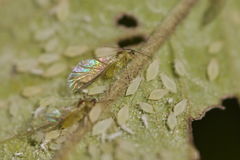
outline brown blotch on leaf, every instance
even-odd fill
[[[144,35],[138,34],[140,35],[136,35],[128,37],[121,39],[117,42],[118,46],[121,48],[127,47],[134,46],[138,45],[146,41],[146,39]]]
[[[136,28],[139,24],[137,18],[132,15],[125,13],[121,14],[121,15],[117,17],[116,23],[118,26],[122,26],[126,28]]]

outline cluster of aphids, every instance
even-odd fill
[[[107,76],[110,78],[120,69],[125,65],[127,65],[127,62],[132,59],[137,51],[136,51],[132,49],[126,49],[120,48],[122,49],[115,49],[115,54],[108,56],[103,57],[84,60],[80,61],[73,69],[68,78],[68,86],[73,92],[74,93],[81,93],[83,89],[84,89],[94,82],[95,80],[103,75]],[[84,118],[84,114],[85,116],[90,110],[89,108],[93,107],[93,106],[98,102],[94,99],[89,100],[85,99],[80,101],[77,108],[68,115],[60,124],[61,128],[65,128],[72,125],[75,122],[80,120]]]
[[[68,78],[67,82],[68,86],[74,94],[83,93],[83,90],[91,84],[100,77],[104,75],[110,78],[129,62],[135,55],[136,51],[132,49],[124,49],[115,49],[115,53],[111,55],[97,58],[89,59],[80,61],[73,69]],[[81,121],[87,116],[93,106],[94,106],[98,103],[96,99],[91,99],[87,98],[85,99],[79,100],[75,107],[68,111],[60,112],[59,110],[55,110],[51,113],[47,114],[46,118],[48,123],[36,128],[30,130],[25,133],[20,134],[10,138],[11,139],[18,136],[22,136],[31,134],[37,131],[48,132],[52,130],[62,130],[68,128]]]

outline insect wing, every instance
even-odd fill
[[[113,62],[114,58],[111,56],[107,57],[104,57],[96,59],[89,59],[81,61],[79,63],[73,70],[71,74],[69,75],[68,80],[68,86],[75,92],[79,91],[81,89],[86,87],[90,84],[91,84],[93,80],[97,78],[107,67],[107,66]]]

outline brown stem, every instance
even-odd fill
[[[170,13],[165,19],[154,31],[149,37],[148,41],[144,44],[143,45],[140,50],[144,54],[138,54],[138,56],[133,60],[132,60],[120,76],[120,79],[116,80],[110,88],[108,92],[103,98],[104,101],[110,100],[113,101],[124,94],[125,91],[129,84],[149,62],[149,58],[147,57],[152,57],[160,48],[166,41],[175,30],[177,26],[188,14],[190,10],[193,6],[198,0],[182,0]]]
[[[120,78],[115,81],[111,86],[107,93],[100,100],[105,102],[105,109],[109,108],[108,106],[124,94],[126,89],[131,81],[139,74],[146,65],[150,63],[149,57],[153,57],[153,56],[170,36],[174,32],[176,28],[188,14],[194,5],[198,0],[182,0],[169,14],[165,19],[153,32],[149,37],[146,43],[141,47],[141,52],[144,54],[138,54],[135,59],[132,60],[125,69],[120,76]],[[69,140],[55,156],[54,160],[65,160],[70,152],[74,147],[83,137],[91,128],[92,124],[88,121],[83,128],[79,127]]]

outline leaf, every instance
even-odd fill
[[[205,10],[202,18],[202,26],[205,26],[209,24],[219,15],[223,8],[225,3],[225,0],[209,0],[209,2],[208,6]]]
[[[110,0],[105,3],[101,1],[89,0],[76,1],[66,0],[20,0],[14,1],[0,0],[0,65],[1,69],[0,76],[1,87],[0,92],[0,141],[12,136],[11,140],[0,143],[0,156],[4,159],[34,159],[38,158],[46,160],[67,160],[111,158],[116,159],[182,159],[186,160],[201,159],[197,156],[197,147],[190,143],[191,135],[189,127],[190,119],[198,119],[209,107],[218,105],[222,98],[231,95],[239,98],[240,92],[239,40],[240,36],[237,32],[240,26],[239,12],[240,8],[238,0],[233,0],[225,5],[223,0],[198,1],[194,0],[151,1],[147,0],[136,1],[122,0],[116,6],[116,1]],[[103,73],[87,88],[80,94],[71,94],[66,85],[66,80],[73,67],[80,61],[98,56],[113,55],[124,56],[118,51],[131,52],[128,62],[122,64],[127,60],[123,59],[116,65],[118,70],[114,76],[107,79]],[[102,104],[100,108],[88,105],[82,110],[83,120],[75,122],[73,126],[62,130],[57,127],[50,129],[41,129],[30,136],[19,136],[18,134],[27,133],[29,127],[37,128],[48,122],[46,115],[55,109],[62,112],[58,117],[60,121],[67,112],[77,108],[81,110],[82,104],[94,99]],[[122,106],[128,106],[130,111],[126,125],[113,125],[114,121],[118,122],[118,114]],[[92,136],[93,128],[85,124],[95,125],[112,116],[111,124],[107,129],[100,127],[96,130],[98,136]],[[45,145],[46,150],[42,150],[45,132],[60,131],[60,136]],[[112,89],[97,95],[88,96],[86,91],[95,86],[108,86]],[[42,92],[32,97],[29,91],[24,92],[30,94],[27,98],[22,96],[22,91],[29,86],[36,86],[41,88]],[[119,25],[119,19],[127,19],[136,24],[130,28],[126,22]],[[169,90],[169,94],[162,96],[153,92],[159,89]],[[140,108],[139,103],[146,103],[151,106],[144,110]],[[182,13],[187,14],[184,10],[189,9],[189,16],[185,19]],[[136,77],[138,78],[132,87],[129,83]],[[101,101],[104,96],[109,96],[109,101]],[[36,141],[33,147],[31,140],[33,136]],[[122,44],[126,45],[121,50],[117,47]],[[186,100],[188,105],[183,105],[182,100]],[[155,97],[148,99],[152,92]],[[179,7],[179,3],[183,3],[190,2]],[[114,98],[112,90],[117,91]],[[115,86],[117,80],[122,82]],[[197,1],[195,7],[190,6]],[[178,13],[174,18],[172,13]],[[155,66],[158,60],[159,68]],[[144,76],[146,80],[139,80]],[[64,156],[57,156],[60,152]],[[213,63],[214,58],[218,63]],[[177,12],[179,8],[183,10]],[[170,25],[173,21],[175,25]]]

